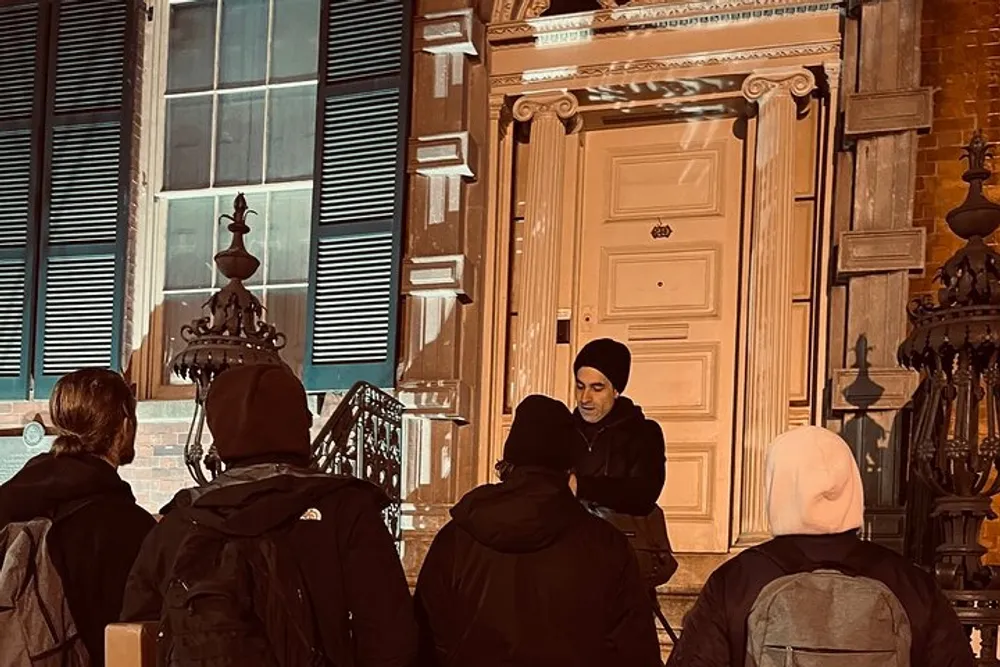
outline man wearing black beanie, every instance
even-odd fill
[[[606,519],[625,533],[637,555],[641,575],[649,592],[652,609],[672,639],[677,640],[659,606],[656,589],[668,581],[676,570],[677,562],[672,553],[665,517],[656,503],[665,483],[665,444],[660,424],[646,418],[641,408],[622,395],[628,383],[631,367],[631,353],[624,344],[607,338],[590,341],[581,349],[574,363],[577,408],[573,418],[587,442],[587,449],[577,461],[575,473],[570,482],[578,497],[592,512]]]
[[[665,444],[660,424],[646,418],[641,408],[622,395],[630,377],[631,355],[626,345],[610,339],[598,339],[590,342],[581,349],[574,363],[577,408],[574,414],[577,426],[587,441],[588,448],[576,465],[577,493],[580,499],[623,514],[646,515],[653,509],[665,483]]]
[[[422,667],[497,667],[513,665],[574,665],[578,667],[660,667],[659,647],[638,566],[625,537],[611,525],[588,512],[574,497],[568,485],[570,470],[586,446],[567,407],[554,399],[536,395],[525,398],[517,408],[498,468],[502,482],[480,486],[466,495],[451,511],[452,520],[440,530],[426,555],[416,588],[417,617],[420,628]]]

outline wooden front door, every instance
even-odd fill
[[[610,337],[628,343],[633,355],[633,371],[626,393],[662,426],[667,443],[667,483],[660,502],[667,516],[674,549],[685,552],[725,552],[729,541],[733,424],[742,198],[742,146],[729,119],[596,131],[585,135],[582,222],[579,247],[574,329],[577,350],[593,338]]]

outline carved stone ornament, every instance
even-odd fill
[[[551,94],[526,95],[518,99],[513,106],[513,117],[520,122],[528,122],[537,116],[551,114],[565,121],[574,117],[579,109],[579,103],[576,97],[568,92]]]
[[[592,85],[600,85],[615,76],[629,77],[629,81],[658,81],[675,77],[680,70],[720,65],[728,65],[751,61],[810,56],[836,55],[842,47],[838,40],[805,45],[723,52],[717,54],[688,56],[655,60],[618,61],[611,63],[581,66],[573,68],[555,68],[542,79],[546,85],[553,85],[556,81],[560,87],[582,88]],[[491,88],[522,87],[524,82],[522,73],[490,76]]]
[[[675,21],[680,19],[681,23],[670,28],[714,25],[721,21],[760,21],[796,14],[820,12],[838,12],[841,4],[833,0],[814,0],[806,5],[794,0],[713,0],[710,4],[700,0],[682,0],[671,2],[660,0],[594,0],[594,12],[587,17],[588,25],[593,28],[623,27],[629,24],[646,25],[650,22]],[[536,0],[497,0],[494,4],[488,33],[494,36],[513,37],[533,34],[540,30],[559,30],[558,22],[547,28],[543,23],[528,20],[540,17],[548,10],[549,2]]]
[[[800,67],[792,69],[770,70],[763,70],[755,72],[749,75],[744,82],[742,88],[743,95],[751,102],[758,102],[773,93],[786,94],[795,97],[802,97],[811,93],[816,87],[815,77],[812,72]]]
[[[523,15],[519,18],[535,18],[540,16],[550,7],[550,0],[526,0],[523,6]]]
[[[540,17],[549,7],[551,0],[497,0],[494,6],[492,22],[503,22],[521,20]]]

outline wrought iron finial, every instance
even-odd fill
[[[947,214],[946,220],[953,232],[968,242],[941,266],[934,278],[942,285],[938,291],[936,305],[927,295],[916,298],[909,305],[910,319],[915,323],[926,317],[933,317],[942,309],[963,307],[1000,306],[1000,254],[985,242],[1000,226],[1000,206],[986,198],[983,192],[983,184],[992,174],[985,164],[992,155],[990,145],[981,131],[977,131],[963,151],[961,158],[968,161],[969,167],[961,178],[970,185],[965,201]]]
[[[993,158],[992,147],[986,139],[983,131],[979,129],[973,135],[968,145],[963,148],[962,159],[968,160],[969,171],[988,171],[983,180],[989,176],[989,171],[986,165],[986,158]],[[962,178],[968,180],[966,176]]]
[[[232,215],[224,214],[220,216],[220,220],[226,219],[231,221],[227,228],[233,235],[230,247],[214,256],[215,262],[221,273],[226,277],[232,280],[246,281],[254,275],[260,264],[259,260],[247,251],[244,244],[244,236],[251,232],[245,221],[248,213],[256,215],[256,211],[250,210],[243,194],[239,193],[234,202],[234,211]]]
[[[968,168],[961,178],[970,185],[965,201],[947,214],[946,221],[954,233],[963,239],[970,240],[976,237],[987,239],[1000,225],[1000,205],[989,201],[983,193],[983,183],[988,180],[992,173],[987,166],[987,159],[993,157],[991,146],[980,129],[974,134],[969,143],[963,150],[962,159],[968,160]]]
[[[965,243],[940,269],[935,278],[940,283],[936,303],[928,296],[912,302],[909,307],[913,328],[898,350],[899,364],[922,373],[922,399],[913,420],[910,447],[912,466],[935,493],[933,516],[941,524],[944,540],[936,549],[935,575],[941,587],[954,593],[952,600],[969,624],[982,624],[984,655],[996,655],[997,621],[991,614],[1000,604],[1000,572],[982,563],[986,549],[979,544],[979,528],[986,519],[994,517],[991,507],[993,497],[1000,493],[1000,349],[1000,256],[985,241],[1000,225],[1000,207],[983,196],[983,182],[991,175],[985,164],[990,154],[987,139],[977,132],[963,152],[970,165],[962,178],[970,185],[966,200],[947,215],[948,225]]]
[[[279,353],[286,343],[285,335],[263,319],[264,308],[258,298],[248,291],[243,282],[253,276],[260,264],[259,260],[247,251],[244,244],[244,236],[251,231],[246,221],[247,213],[252,213],[242,192],[235,198],[233,214],[219,217],[231,221],[227,228],[233,235],[230,246],[214,256],[216,267],[230,280],[204,304],[210,312],[181,328],[181,335],[188,345],[171,360],[172,371],[177,375],[194,383],[197,389],[196,397],[197,407],[185,451],[186,462],[196,480],[202,483],[208,481],[201,464],[213,475],[221,471],[221,463],[212,449],[204,458],[201,437],[204,424],[203,404],[212,381],[221,372],[234,365],[285,365]]]

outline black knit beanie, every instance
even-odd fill
[[[205,405],[206,420],[218,455],[227,464],[244,459],[293,456],[307,460],[311,453],[311,441],[310,432],[312,417],[303,385],[287,366],[271,365],[234,366],[216,377],[210,386]]]
[[[504,446],[503,460],[513,466],[537,466],[559,471],[571,470],[586,449],[586,444],[573,421],[572,414],[564,404],[557,400],[540,395],[531,395],[524,399],[516,408],[513,422]]]
[[[574,376],[582,367],[588,367],[596,369],[608,378],[614,388],[619,394],[624,392],[629,380],[631,363],[631,354],[627,346],[612,339],[604,338],[590,341],[579,352],[574,363]]]

